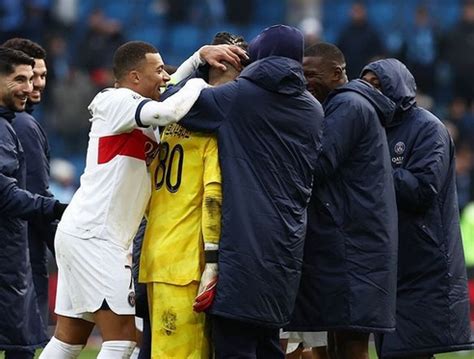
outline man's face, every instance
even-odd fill
[[[345,64],[325,64],[321,57],[304,57],[303,62],[303,67],[305,76],[308,82],[307,88],[321,103],[324,102],[331,91],[348,82],[345,70]]]
[[[159,53],[148,53],[144,63],[137,71],[138,79],[139,77],[138,91],[141,95],[157,101],[160,96],[160,87],[164,87],[170,79],[169,74],[164,69],[164,64]]]
[[[362,77],[363,80],[369,83],[374,87],[380,91],[382,91],[380,81],[374,72],[370,71],[366,71]]]
[[[0,105],[8,108],[13,111],[19,112],[24,110],[27,100],[33,89],[33,70],[31,65],[16,65],[14,72],[8,75],[0,75]]]
[[[46,84],[46,78],[47,70],[45,61],[42,59],[35,59],[35,66],[33,69],[33,90],[29,96],[30,103],[36,104],[41,101],[41,96]]]

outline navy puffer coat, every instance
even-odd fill
[[[33,110],[33,106],[27,102],[27,107],[26,111],[17,113],[12,123],[14,129],[23,148],[26,166],[26,189],[32,193],[47,197],[53,197],[49,190],[49,163],[50,153],[48,141],[44,130],[31,114]],[[45,326],[45,333],[47,332],[48,318],[48,258],[47,247],[54,254],[54,237],[56,229],[56,223],[47,223],[41,220],[32,220],[28,222],[28,233],[30,257],[34,283],[40,310]]]
[[[26,185],[26,169],[22,147],[11,124],[15,114],[4,107],[0,107],[0,263],[0,350],[19,350],[34,349],[44,345],[48,341],[43,329],[43,323],[39,311],[33,283],[29,254],[26,219],[37,219],[52,220],[56,200],[32,194],[24,189]]]
[[[324,103],[325,116],[322,143],[323,148],[315,172],[315,182],[308,213],[308,228],[305,245],[303,274],[292,321],[288,329],[302,331],[347,330],[366,332],[382,332],[393,331],[395,327],[396,268],[397,260],[397,210],[389,154],[384,127],[392,120],[395,104],[367,83],[360,80],[354,80],[332,92]]]
[[[378,349],[383,358],[439,353],[472,348],[472,342],[470,338],[469,309],[466,274],[459,222],[459,216],[455,182],[455,152],[453,142],[445,126],[433,114],[417,106],[415,101],[416,87],[414,78],[402,62],[394,59],[386,59],[371,63],[363,69],[363,73],[369,70],[375,73],[380,81],[383,93],[397,103],[397,110],[394,120],[386,129],[390,152],[399,213],[399,251],[396,332],[377,337]]]
[[[306,223],[306,212],[313,184],[313,173],[320,144],[320,132],[323,116],[322,107],[307,90],[302,67],[299,62],[285,57],[271,56],[257,61],[245,68],[236,80],[221,86],[203,90],[198,100],[190,112],[181,122],[183,126],[196,131],[213,131],[218,135],[219,155],[223,181],[222,226],[219,253],[219,277],[216,297],[210,313],[263,326],[279,328],[288,323],[292,311],[301,274]]]

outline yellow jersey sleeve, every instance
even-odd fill
[[[202,213],[202,223],[203,239],[205,243],[213,243],[217,244],[219,242],[221,230],[221,207],[222,203],[221,176],[218,155],[217,141],[214,138],[213,141],[209,141],[205,154],[204,161],[204,171],[203,175],[204,193]]]

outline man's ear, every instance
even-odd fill
[[[344,72],[342,67],[340,66],[336,66],[334,67],[333,76],[333,81],[338,82],[344,77]]]
[[[129,72],[128,75],[130,81],[135,84],[138,84],[140,80],[140,75],[138,71],[134,70],[133,70]]]

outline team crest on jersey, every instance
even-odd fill
[[[134,307],[136,302],[136,298],[135,293],[136,292],[132,291],[128,294],[128,302],[131,307]]]
[[[402,155],[403,154],[405,150],[405,146],[404,142],[400,142],[402,141],[398,142],[397,142],[394,147],[395,154],[400,155]]]

